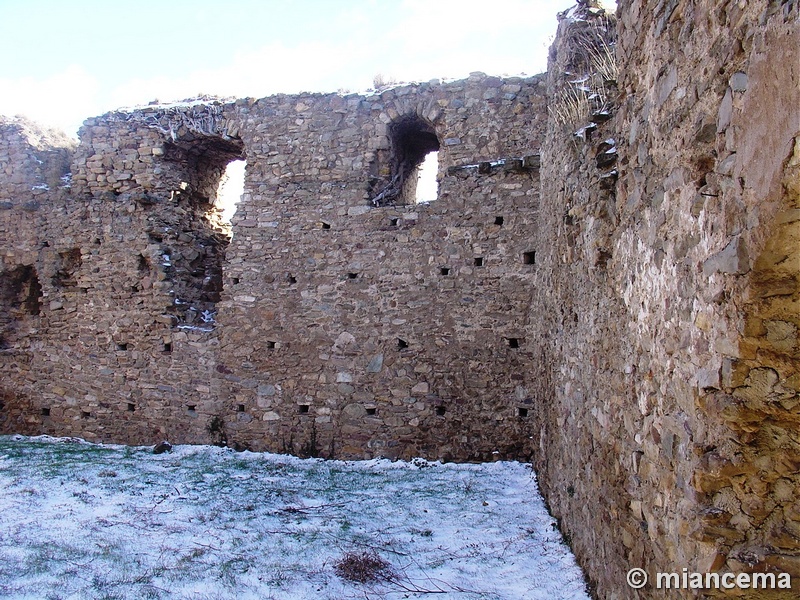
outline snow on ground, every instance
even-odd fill
[[[358,462],[327,461],[199,446],[178,446],[170,453],[155,456],[149,448],[89,444],[81,440],[0,435],[0,597],[8,599],[177,599],[214,600],[427,598],[466,599],[588,600],[583,576],[539,496],[535,475],[528,465],[506,462],[477,465],[377,460]],[[376,581],[357,583],[338,576],[336,566],[349,552],[382,558],[392,566]]]

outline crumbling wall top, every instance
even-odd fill
[[[22,117],[0,117],[0,200],[4,209],[8,209],[17,204],[22,205],[37,200],[51,189],[62,187],[69,183],[69,163],[77,142],[59,131],[42,127],[37,124]]]

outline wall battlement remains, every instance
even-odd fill
[[[113,112],[85,121],[78,143],[15,117],[0,122],[0,432],[80,436],[93,441],[150,444],[165,440],[338,458],[522,459],[534,463],[544,493],[600,598],[652,598],[660,592],[627,589],[623,575],[633,566],[659,571],[770,570],[792,573],[800,585],[800,416],[800,215],[800,124],[798,120],[798,6],[794,1],[620,0],[616,18],[586,1],[561,16],[546,75],[504,78],[475,73],[461,81],[400,85],[368,95],[304,94],[233,100],[206,99]],[[246,160],[244,193],[230,226],[221,221],[215,195],[226,167],[233,160]],[[438,199],[415,204],[416,169],[426,154],[438,151]]]

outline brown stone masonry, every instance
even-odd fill
[[[228,101],[209,99],[111,113],[85,121],[78,144],[19,119],[0,119],[0,431],[80,436],[94,441],[152,444],[165,439],[336,458],[522,459],[535,464],[541,487],[600,599],[714,597],[715,591],[632,589],[625,584],[626,571],[784,571],[794,575],[795,591],[747,591],[747,598],[793,598],[800,592],[800,97],[799,6],[794,0],[620,0],[616,18],[587,2],[562,15],[547,75],[504,79],[476,73],[463,81],[402,85],[369,95],[308,94]],[[228,162],[246,160],[245,192],[230,226],[220,221],[216,190]],[[429,152],[439,152],[438,199],[415,205],[416,169]]]

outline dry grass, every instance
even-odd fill
[[[618,68],[615,54],[614,29],[614,20],[605,17],[589,23],[578,23],[569,34],[569,39],[566,44],[570,52],[568,68],[571,73],[556,96],[550,107],[550,113],[556,124],[560,127],[574,131],[587,124],[593,111],[607,110],[612,106],[618,75]]]
[[[374,552],[347,552],[335,563],[334,568],[335,573],[340,577],[347,580],[362,583],[369,583],[390,580],[393,576],[393,571],[390,564]]]
[[[559,126],[575,129],[579,124],[584,122],[588,118],[590,111],[590,106],[587,92],[581,88],[570,85],[561,90],[553,103],[549,108],[551,114]]]

